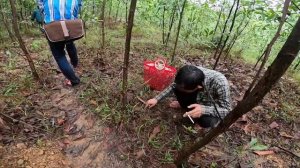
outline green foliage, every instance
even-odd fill
[[[250,143],[248,145],[250,150],[259,151],[268,149],[269,147],[265,145],[258,143],[258,142],[257,138],[252,138],[254,139],[251,139]]]

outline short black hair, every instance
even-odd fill
[[[178,85],[184,89],[188,90],[192,90],[196,88],[198,85],[202,86],[202,84],[204,81],[205,76],[202,70],[201,70],[195,66],[191,65],[186,65],[179,69],[179,70],[176,75],[175,80],[176,85]]]

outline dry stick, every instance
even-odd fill
[[[220,58],[222,54],[227,42],[229,38],[235,23],[236,18],[238,9],[239,9],[239,4],[240,0],[237,0],[237,3],[235,11],[233,17],[231,26],[229,30],[229,34],[227,34],[227,36],[223,44],[218,56],[214,65],[213,69],[216,69],[217,66]]]
[[[235,5],[236,1],[237,0],[234,0],[234,2],[230,9],[228,16],[223,27],[223,28],[220,40],[219,41],[215,52],[213,58],[216,58],[218,52],[220,47],[221,47],[222,39],[223,41],[224,34],[227,28],[227,24],[232,13],[232,11]]]
[[[1,112],[0,111],[0,115],[1,115],[12,120],[13,121],[17,121],[25,125],[27,125],[31,126],[31,127],[39,130],[44,131],[48,133],[52,133],[51,134],[53,133],[49,131],[35,126],[27,123],[24,121],[19,119],[15,119]]]
[[[174,46],[173,51],[171,55],[171,64],[173,64],[176,50],[179,36],[181,25],[184,11],[186,2],[188,0],[184,0],[180,13],[179,23],[178,24],[176,37]]]
[[[127,97],[128,77],[128,73],[130,50],[131,37],[133,25],[134,20],[134,16],[136,8],[137,0],[131,0],[130,9],[129,14],[127,27],[126,32],[126,37],[125,48],[124,57],[123,72],[123,76],[122,93],[122,103],[123,109],[125,109],[127,102]]]
[[[276,33],[275,34],[272,40],[268,45],[264,53],[266,53],[265,54],[259,69],[256,74],[254,78],[247,91],[245,92],[244,97],[244,98],[250,93],[259,77],[261,72],[265,65],[267,60],[268,59],[272,48],[274,44],[277,40],[280,35],[281,30],[286,19],[286,17],[288,10],[289,5],[291,1],[292,0],[285,0],[284,5],[282,12],[282,15],[279,26]]]
[[[281,146],[272,144],[272,146],[273,146],[277,147],[290,154],[294,156],[299,159],[300,159],[300,156],[289,150],[282,147]]]
[[[300,17],[297,22],[289,36],[287,40],[279,52],[277,56],[264,75],[259,81],[249,95],[237,104],[237,106],[224,118],[223,123],[214,128],[200,140],[189,144],[180,151],[179,152],[178,156],[174,161],[177,167],[181,167],[181,165],[190,155],[209,143],[213,140],[218,136],[223,133],[239,118],[244,114],[245,114],[255,107],[265,96],[271,89],[280,79],[287,70],[294,60],[299,52],[300,48]]]

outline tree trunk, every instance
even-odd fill
[[[105,10],[106,0],[103,0],[102,5],[102,12],[101,17],[102,23],[101,21],[102,35],[102,44],[101,47],[103,51],[105,47]]]
[[[5,17],[1,3],[0,4],[0,14],[2,18],[3,22],[3,23],[5,27],[12,42],[15,41],[15,38],[13,34],[10,29],[8,22],[6,19],[6,17]]]
[[[174,46],[173,51],[171,57],[171,63],[173,63],[174,59],[177,46],[179,36],[182,20],[184,11],[186,2],[188,0],[184,0],[183,3],[182,8],[180,14],[179,22],[178,24],[176,37]]]
[[[183,161],[187,159],[190,155],[206,145],[213,140],[219,135],[226,131],[234,122],[244,114],[245,114],[255,107],[264,97],[271,89],[276,83],[283,75],[292,63],[296,57],[300,49],[300,17],[297,22],[287,40],[275,59],[264,75],[257,84],[247,97],[246,97],[240,102],[237,105],[224,119],[222,123],[221,123],[216,127],[211,130],[207,135],[200,140],[193,143],[189,146],[184,147],[179,153],[178,157],[175,160],[175,164],[179,167],[182,165]]]
[[[113,0],[110,0],[109,13],[109,19],[111,17],[111,13],[112,9]]]
[[[127,25],[128,19],[128,0],[125,0],[125,22]]]
[[[40,81],[39,75],[38,74],[36,70],[32,59],[29,52],[28,51],[25,45],[24,41],[23,41],[18,28],[17,14],[15,5],[15,1],[13,0],[9,0],[12,12],[13,17],[12,20],[13,28],[17,39],[19,43],[20,47],[25,55],[29,64],[31,70],[34,78],[35,80]]]
[[[286,17],[288,10],[289,5],[291,1],[292,0],[285,0],[281,18],[278,29],[270,43],[268,45],[264,53],[265,53],[264,57],[263,58],[262,63],[254,78],[247,91],[245,92],[244,97],[248,95],[254,86],[259,77],[261,72],[264,67],[265,63],[266,63],[269,56],[272,48],[274,44],[280,35],[281,30],[286,19]]]
[[[176,11],[177,4],[175,1],[171,16],[170,17],[170,21],[169,28],[165,42],[165,47],[169,46],[168,45],[169,40],[172,28],[174,23]]]
[[[225,48],[226,53],[224,57],[224,60],[226,60],[231,50],[236,42],[238,38],[242,33],[248,25],[250,22],[250,20],[247,21],[247,22],[242,29],[242,30],[239,31],[239,27],[237,30],[237,33],[233,38],[231,42],[229,44],[227,48],[226,50]]]
[[[164,46],[165,43],[165,11],[166,9],[164,4],[163,9],[162,22],[162,42]]]
[[[298,59],[299,58],[297,63],[296,64],[293,69],[295,71],[297,69],[300,64],[300,57],[298,55]]]
[[[222,42],[224,35],[225,32],[227,28],[227,24],[229,20],[232,13],[232,11],[235,5],[236,1],[237,0],[234,0],[233,4],[230,9],[228,16],[223,27],[223,28],[220,40],[219,41],[215,52],[213,58],[216,58],[217,54]]]
[[[120,0],[118,0],[117,11],[116,10],[115,22],[117,22],[119,10],[120,2]]]
[[[224,49],[226,46],[226,44],[230,36],[234,26],[236,18],[237,12],[239,8],[239,4],[240,0],[237,0],[237,3],[235,11],[233,17],[231,26],[229,30],[229,35],[228,33],[224,42],[217,58],[214,66],[213,69],[216,69],[217,66],[220,58],[222,54]]]
[[[137,0],[131,0],[131,2],[129,12],[128,22],[126,32],[125,52],[124,55],[123,73],[123,78],[122,95],[122,99],[123,109],[125,109],[127,102],[127,96],[128,78],[128,72],[129,60],[131,37],[133,25],[134,20],[134,16],[137,2]]]
[[[222,6],[220,12],[218,16],[218,18],[215,28],[214,27],[213,38],[214,38],[216,32],[221,19],[221,16],[224,11],[225,1],[226,0],[224,0],[222,4]]]

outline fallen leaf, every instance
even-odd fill
[[[4,130],[5,129],[9,129],[9,128],[4,120],[0,117],[0,128]]]
[[[63,140],[63,144],[67,145],[71,143],[71,141],[67,138],[66,138]]]
[[[268,126],[272,129],[279,127],[278,123],[274,121],[275,122],[273,122]]]
[[[97,106],[98,104],[95,100],[91,100],[90,103],[91,104]]]
[[[280,132],[280,136],[287,138],[289,138],[293,139],[294,137],[290,135],[289,135],[285,132]]]
[[[150,136],[148,141],[151,141],[154,137],[155,139],[155,137],[160,131],[160,126],[159,125],[155,127],[152,132]]]
[[[275,154],[274,153],[274,151],[269,150],[267,151],[252,151],[255,153],[260,156],[267,155]]]
[[[141,157],[145,155],[145,153],[144,149],[142,149],[136,153],[136,159],[140,159]]]
[[[60,126],[64,124],[65,120],[60,118],[57,119],[57,124]]]

